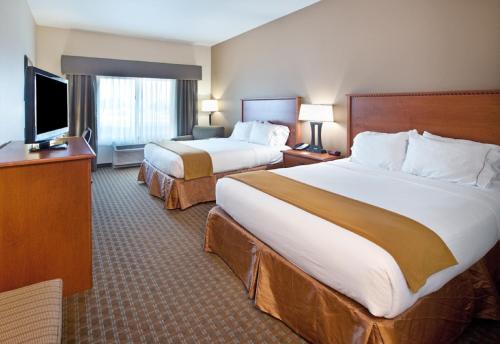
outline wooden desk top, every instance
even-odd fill
[[[0,150],[0,168],[13,166],[48,163],[63,160],[72,160],[87,159],[95,157],[95,154],[92,149],[83,138],[79,137],[67,137],[68,149],[44,150],[36,152],[30,152],[29,149],[30,145],[26,145],[23,141],[14,141],[1,149]]]

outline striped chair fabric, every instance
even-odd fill
[[[17,343],[51,344],[61,342],[62,310],[62,280],[58,279],[35,284],[6,292],[0,293],[0,343],[10,344]]]

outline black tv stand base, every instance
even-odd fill
[[[66,140],[55,140],[53,141],[44,141],[36,143],[31,145],[30,150],[30,152],[36,152],[42,150],[48,150],[48,149],[52,150],[63,149],[67,149],[68,145]]]

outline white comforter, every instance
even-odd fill
[[[274,147],[223,138],[214,138],[201,140],[183,141],[181,143],[206,151],[210,154],[212,160],[213,172],[217,173],[255,167],[262,165],[277,163],[282,161],[282,150],[291,149],[287,146],[279,147]],[[144,151],[145,159],[162,172],[177,178],[184,178],[184,173],[183,161],[180,156],[155,144],[147,144]]]
[[[399,172],[392,172],[366,167],[344,160],[271,171],[314,186],[384,208],[411,218],[434,230],[444,241],[453,253],[459,264],[432,275],[424,286],[415,294],[410,291],[402,273],[392,256],[374,243],[338,226],[235,180],[224,178],[217,183],[216,193],[217,203],[240,224],[291,262],[316,279],[362,304],[375,316],[393,318],[407,309],[421,297],[437,290],[454,277],[467,269],[486,254],[500,238],[500,190],[487,190],[422,178]]]

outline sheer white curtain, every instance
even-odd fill
[[[177,135],[177,130],[175,102],[175,80],[136,78],[110,77],[98,77],[98,136],[98,145],[146,143],[153,140],[169,139]]]

